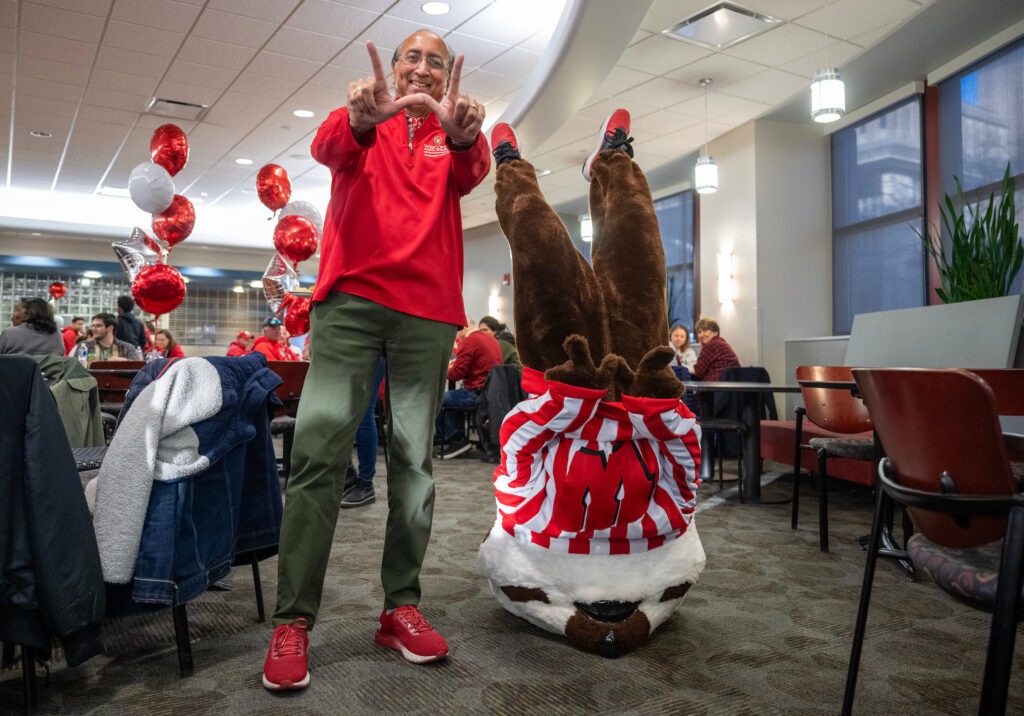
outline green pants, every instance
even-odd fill
[[[394,311],[369,300],[336,292],[311,310],[310,368],[300,398],[279,546],[277,607],[273,619],[275,626],[304,616],[312,627],[318,613],[343,485],[358,425],[368,406],[373,382],[374,360],[383,353],[387,360],[386,406],[389,417],[388,514],[381,571],[386,609],[419,602],[420,594],[419,576],[431,530],[434,496],[431,456],[435,417],[439,409],[456,327]]]

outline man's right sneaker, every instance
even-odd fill
[[[283,624],[275,627],[264,666],[263,685],[267,690],[295,690],[305,688],[310,682],[307,657],[308,647],[308,626],[305,618],[297,618],[289,624]]]
[[[346,491],[341,498],[340,505],[341,508],[352,508],[372,504],[375,500],[375,491],[372,481],[358,479],[353,486]]]
[[[513,128],[508,123],[499,123],[492,129],[491,140],[492,153],[495,158],[496,166],[500,166],[504,162],[521,158],[519,140]]]
[[[601,129],[597,147],[584,164],[582,170],[583,175],[587,182],[591,182],[591,165],[600,152],[607,150],[623,150],[631,157],[635,156],[631,145],[632,139],[629,135],[631,118],[628,111],[624,109],[617,109],[607,117]]]
[[[444,659],[449,653],[447,641],[430,624],[415,605],[405,605],[395,609],[392,613],[382,612],[379,619],[380,626],[375,634],[375,642],[380,645],[399,650],[407,661],[418,664],[422,664]]]
[[[446,444],[445,451],[439,456],[443,460],[452,459],[467,452],[472,449],[473,445],[466,437],[453,439]]]

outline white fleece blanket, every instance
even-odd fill
[[[201,472],[209,466],[209,460],[198,452],[198,437],[190,427],[216,414],[222,407],[222,394],[218,372],[208,361],[197,357],[176,361],[161,377],[150,384],[139,394],[122,420],[109,446],[97,477],[86,486],[86,494],[93,516],[104,580],[115,585],[128,583],[133,575],[153,480],[172,481]]]

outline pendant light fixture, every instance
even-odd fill
[[[825,61],[826,67],[817,71],[814,75],[810,89],[811,93],[811,116],[814,121],[820,123],[828,123],[840,119],[845,113],[845,87],[839,71],[836,67],[828,66],[828,56],[829,36],[826,30],[825,37]]]
[[[713,158],[708,155],[708,86],[714,81],[710,78],[704,78],[698,81],[704,89],[705,99],[705,137],[703,155],[699,156],[695,168],[695,187],[697,192],[701,194],[707,194],[716,192],[718,187],[718,168]]]

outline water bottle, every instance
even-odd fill
[[[77,351],[77,357],[79,361],[83,367],[88,367],[88,360],[89,354],[88,347],[84,341],[79,344]]]

